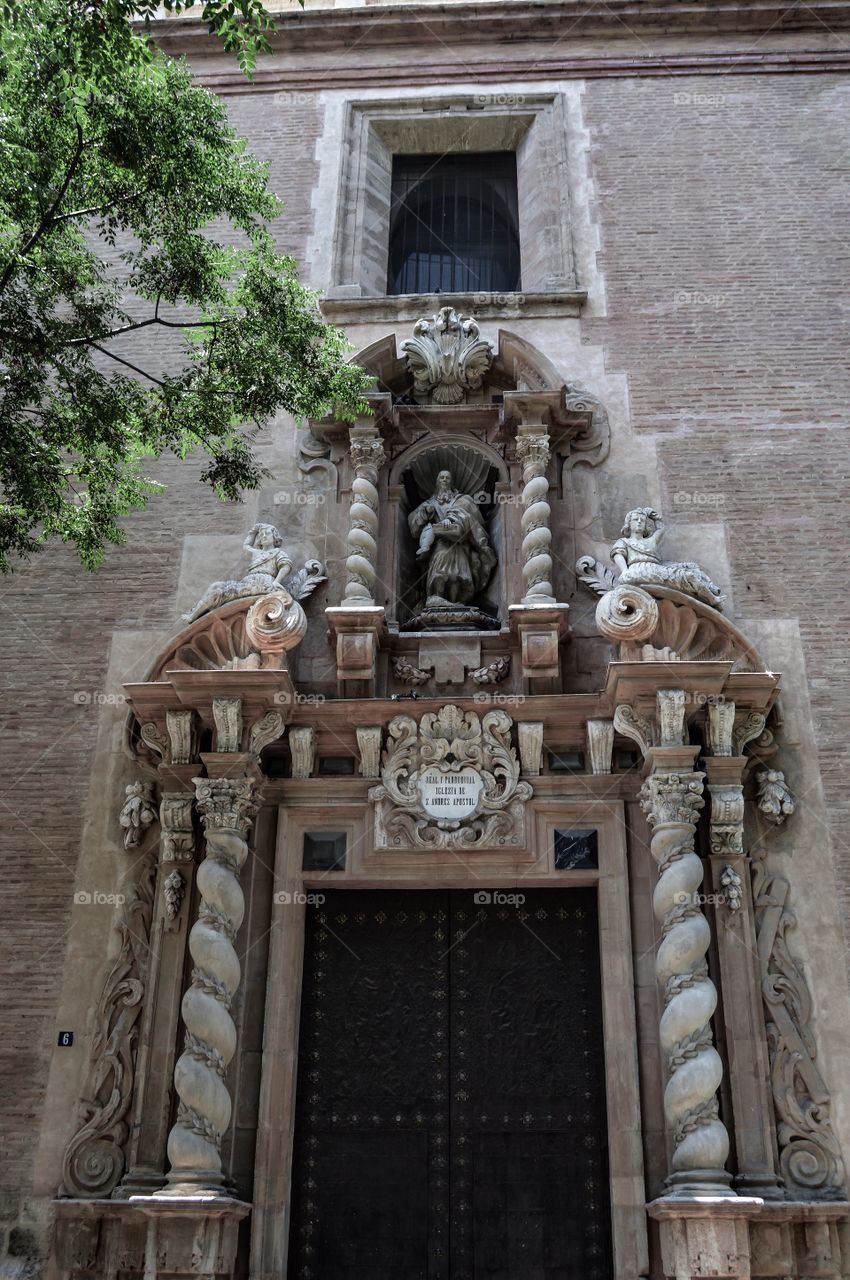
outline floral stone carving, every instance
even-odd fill
[[[128,1114],[132,1101],[135,1075],[138,1026],[146,988],[157,857],[157,849],[153,845],[137,865],[137,879],[126,888],[126,898],[116,927],[120,941],[118,952],[109,969],[96,1006],[93,1037],[81,1111],[81,1123],[65,1149],[59,1196],[86,1199],[107,1199],[120,1180],[125,1168],[125,1148],[129,1134]]]
[[[448,704],[435,713],[424,714],[418,722],[407,714],[394,717],[388,728],[388,745],[382,756],[381,784],[369,790],[369,798],[375,806],[375,848],[422,850],[465,850],[507,846],[515,848],[525,843],[524,808],[533,793],[530,783],[520,780],[520,764],[511,742],[512,720],[503,710],[493,710],[480,717]]]
[[[817,1047],[812,1025],[812,997],[801,962],[791,953],[786,936],[796,925],[796,918],[789,905],[791,886],[788,879],[771,871],[763,846],[753,848],[753,895],[761,981],[770,1064],[770,1080],[776,1113],[780,1168],[790,1199],[846,1199],[845,1172],[840,1146],[833,1125],[831,1095],[817,1064]]]
[[[126,785],[125,791],[126,797],[119,815],[119,822],[124,832],[124,848],[130,850],[138,846],[147,828],[158,816],[152,793],[153,785],[149,782],[135,781]]]
[[[659,546],[664,530],[661,514],[649,507],[641,507],[627,513],[620,536],[611,548],[611,558],[619,573],[588,555],[577,560],[576,568],[580,581],[602,597],[616,587],[658,586],[672,588],[716,609],[721,610],[723,597],[719,588],[695,562],[664,563],[660,555]]]
[[[786,782],[784,774],[781,770],[765,769],[757,773],[758,799],[758,808],[766,821],[775,826],[780,826],[795,812],[796,804],[793,795]]]
[[[445,306],[431,319],[422,318],[414,325],[414,337],[401,343],[400,348],[409,370],[414,376],[414,396],[441,405],[459,404],[468,393],[479,389],[494,357],[493,344],[481,338],[478,324],[473,318],[460,316],[451,306]]]

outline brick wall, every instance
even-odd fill
[[[609,315],[583,325],[587,339],[605,343],[607,368],[628,373],[633,427],[640,433],[663,432],[657,441],[665,515],[685,521],[718,519],[724,522],[740,618],[799,617],[836,863],[847,913],[850,906],[849,800],[845,781],[850,761],[845,715],[850,696],[844,580],[847,552],[850,394],[848,281],[850,259],[845,210],[850,206],[850,171],[845,157],[850,81],[826,75],[713,77],[592,82],[585,91],[585,120],[591,132],[591,163]]]

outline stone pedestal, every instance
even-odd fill
[[[557,681],[560,675],[560,643],[569,633],[569,605],[554,603],[546,603],[513,605],[508,608],[511,633],[519,639],[523,678],[539,683],[544,680]],[[535,692],[548,692],[545,688],[537,688]]]
[[[55,1251],[50,1270],[50,1280],[97,1280],[120,1275],[125,1280],[173,1280],[184,1275],[207,1280],[231,1280],[235,1272],[240,1223],[251,1211],[250,1204],[230,1198],[193,1197],[180,1199],[163,1199],[153,1196],[134,1196],[126,1201],[56,1201],[56,1230]]]
[[[659,1222],[663,1273],[670,1280],[751,1280],[749,1228],[748,1217],[759,1208],[762,1201],[742,1199],[728,1200],[707,1196],[689,1200],[661,1198],[648,1205],[648,1214]]]
[[[335,648],[340,697],[375,697],[376,659],[382,640],[387,632],[384,607],[371,604],[332,607],[325,610],[331,640]]]

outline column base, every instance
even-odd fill
[[[698,1169],[670,1174],[666,1180],[664,1199],[677,1199],[692,1200],[707,1197],[713,1201],[717,1199],[729,1199],[736,1201],[739,1197],[731,1187],[732,1179],[730,1174],[720,1169]]]
[[[66,1280],[100,1280],[104,1277],[121,1275],[124,1280],[175,1280],[179,1277],[202,1276],[207,1280],[232,1280],[236,1273],[240,1222],[251,1212],[251,1204],[231,1198],[199,1194],[183,1197],[133,1196],[123,1201],[57,1201],[54,1255],[47,1274]]]

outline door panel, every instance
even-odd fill
[[[525,903],[476,902],[471,891],[329,891],[324,905],[308,912],[299,1058],[289,1275],[304,1280],[604,1280],[611,1276],[604,1075],[598,949],[594,890],[525,891]]]

